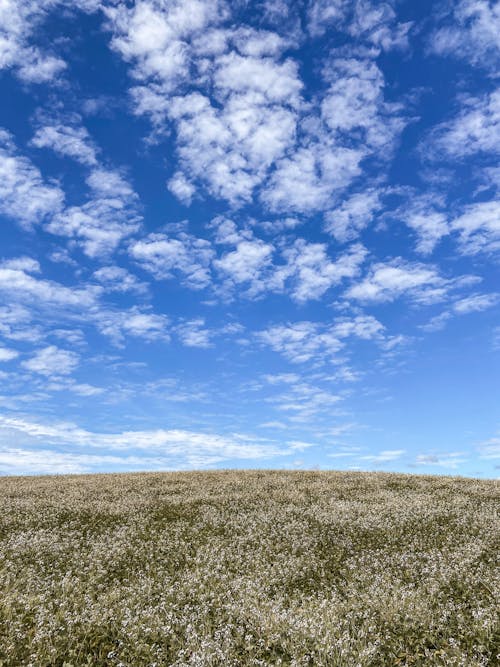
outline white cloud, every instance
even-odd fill
[[[445,311],[433,317],[425,324],[420,326],[420,329],[423,331],[432,333],[433,332],[440,331],[444,329],[448,321],[451,319],[452,315],[450,311]]]
[[[93,273],[93,277],[109,292],[130,292],[143,293],[147,290],[147,286],[144,282],[139,281],[137,277],[122,267],[114,265],[102,267]]]
[[[110,455],[105,450],[114,452],[109,461],[110,466],[115,467],[146,469],[150,466],[155,469],[174,467],[206,467],[228,460],[254,460],[265,459],[293,454],[294,448],[280,446],[269,440],[238,434],[224,435],[175,429],[160,429],[144,431],[125,431],[117,433],[101,433],[88,431],[68,423],[43,424],[16,417],[0,416],[0,439],[6,443],[0,450],[8,453],[11,449],[12,434],[17,434],[16,440],[27,446],[19,448],[19,452],[27,452],[26,458],[33,454],[38,464],[36,454],[39,450],[33,447],[38,444],[45,448],[49,445],[70,446],[75,457],[81,457],[83,471],[96,467],[101,469]],[[80,447],[104,450],[102,454],[74,454],[74,450]],[[142,453],[131,459],[115,453],[137,450]],[[29,466],[29,470],[36,470],[36,465]],[[61,452],[63,461],[66,453]],[[86,461],[85,456],[91,457]],[[151,453],[145,456],[146,451]]]
[[[102,309],[93,313],[92,319],[96,326],[102,334],[108,336],[116,346],[122,346],[125,336],[131,336],[139,338],[145,341],[150,341],[159,340],[168,341],[170,338],[168,331],[169,320],[165,315],[141,311],[138,307],[133,307],[127,310],[112,310]]]
[[[366,228],[372,221],[375,215],[384,207],[380,199],[381,195],[380,191],[372,188],[359,193],[355,193],[347,198],[338,206],[325,214],[325,230],[336,238],[339,242],[344,242],[353,240],[359,236],[362,230]]]
[[[500,437],[494,437],[490,439],[479,444],[477,448],[480,458],[489,459],[496,459],[500,458]]]
[[[20,353],[16,350],[9,348],[4,347],[0,347],[0,362],[7,362],[12,360],[18,357]]]
[[[168,91],[172,90],[181,82],[189,79],[190,71],[190,54],[189,41],[198,34],[203,34],[212,23],[216,24],[225,16],[224,3],[216,1],[190,0],[176,1],[166,4],[160,0],[140,0],[131,7],[121,4],[114,7],[106,6],[104,11],[108,19],[108,27],[115,34],[110,45],[127,61],[133,63],[133,75],[138,79],[151,79],[161,83],[163,90]]]
[[[288,211],[308,214],[331,207],[334,197],[351,183],[361,172],[360,162],[366,155],[364,148],[356,149],[333,145],[326,135],[316,140],[308,141],[306,146],[298,147],[296,151],[278,162],[276,170],[272,175],[261,195],[262,202],[269,206],[272,211],[283,213]]]
[[[405,221],[408,226],[416,232],[418,239],[416,249],[423,254],[428,254],[432,252],[440,239],[449,234],[449,228],[447,219],[444,213],[430,210],[426,211],[422,211],[414,210],[407,215]]]
[[[0,451],[0,474],[4,475],[65,474],[80,474],[94,471],[111,470],[164,470],[169,469],[168,464],[165,460],[157,457],[80,454],[71,453],[48,449],[33,450],[16,447],[2,447]]]
[[[281,102],[277,93],[278,101],[268,99],[262,92],[252,89],[248,82],[241,78],[241,66],[227,72],[228,66],[227,62],[219,84],[221,98],[215,107],[206,96],[196,93],[174,98],[169,108],[169,114],[175,123],[177,134],[177,148],[182,172],[174,177],[173,186],[182,185],[181,194],[191,186],[193,179],[201,181],[212,195],[237,205],[251,199],[254,189],[264,182],[271,166],[294,143],[297,114]],[[274,72],[272,63],[266,61],[265,65],[272,73],[272,77],[278,77],[280,72]]]
[[[318,356],[332,358],[340,351],[343,345],[339,338],[329,332],[319,332],[320,327],[312,322],[305,321],[291,324],[273,326],[256,334],[258,340],[281,354],[294,363],[301,363],[309,361]]]
[[[205,320],[202,318],[197,318],[185,321],[175,327],[175,331],[179,337],[184,346],[206,349],[212,346],[211,337],[212,333],[209,329],[205,328]]]
[[[402,296],[406,296],[419,303],[427,304],[442,301],[446,296],[453,283],[439,275],[433,266],[415,262],[409,262],[402,259],[396,259],[387,263],[377,263],[371,267],[368,277],[348,289],[346,293],[348,298],[369,302],[383,302],[392,301]]]
[[[272,265],[273,246],[256,239],[251,241],[243,240],[238,242],[235,250],[225,254],[219,260],[214,260],[213,265],[225,279],[223,289],[230,289],[241,283],[249,283],[247,295],[251,297],[256,295],[270,287],[265,278],[266,273]]]
[[[44,21],[51,11],[64,7],[66,11],[72,11],[79,10],[89,12],[97,10],[100,4],[100,0],[73,0],[69,2],[65,0],[3,0],[0,4],[0,69],[13,69],[18,77],[28,83],[45,83],[53,81],[66,67],[66,63],[59,57],[37,46],[37,36],[42,27]]]
[[[451,120],[440,124],[431,132],[429,140],[425,143],[423,148],[428,156],[430,148],[431,156],[441,159],[445,156],[452,158],[464,158],[479,153],[483,153],[495,155],[500,152],[500,89],[481,97],[463,96],[460,100],[462,108],[458,115]]]
[[[129,248],[129,255],[143,268],[149,271],[157,280],[170,279],[177,273],[181,274],[183,284],[192,289],[201,289],[207,286],[211,281],[210,270],[210,263],[214,253],[208,241],[194,237],[182,232],[176,239],[164,234],[154,233],[149,235],[143,239],[132,243]]]
[[[130,185],[118,172],[94,166],[87,179],[87,183],[91,191],[91,196],[85,204],[64,208],[64,193],[58,185],[48,184],[44,181],[40,172],[26,157],[19,155],[9,134],[0,129],[0,212],[29,227],[36,223],[45,223],[44,228],[51,233],[77,239],[88,256],[95,257],[107,254],[116,248],[122,239],[137,231],[141,218],[138,213],[138,198]],[[60,144],[58,150],[69,154],[78,148]],[[86,163],[90,158],[83,153]]]
[[[258,30],[248,27],[240,27],[233,33],[233,40],[238,51],[244,55],[256,57],[267,56],[276,56],[286,49],[288,44],[285,38],[275,33],[268,30]]]
[[[311,213],[332,208],[341,194],[362,172],[362,161],[369,157],[376,157],[380,162],[389,159],[400,133],[406,122],[401,113],[401,107],[386,103],[383,96],[384,78],[376,64],[371,59],[334,57],[324,65],[324,78],[330,85],[323,97],[318,111],[305,115],[299,127],[299,141],[293,153],[289,150],[287,156],[277,161],[276,168],[261,194],[262,201],[274,211]]]
[[[447,17],[445,24],[434,32],[431,37],[429,46],[431,52],[441,55],[450,55],[456,58],[466,59],[474,65],[481,65],[491,72],[494,76],[498,74],[498,66],[500,62],[500,8],[497,2],[489,0],[458,0],[450,4],[452,15]]]
[[[321,116],[328,127],[338,138],[344,133],[358,132],[362,134],[363,143],[371,149],[390,149],[396,133],[402,128],[401,121],[396,114],[400,109],[384,102],[383,91],[385,84],[384,77],[376,63],[368,59],[348,58],[334,58],[327,66],[327,75],[331,83],[321,104]]]
[[[189,203],[199,183],[214,196],[238,204],[249,200],[255,187],[263,181],[269,168],[294,140],[295,114],[289,107],[298,105],[301,86],[296,63],[290,60],[279,61],[282,39],[272,32],[240,28],[213,29],[229,16],[225,3],[191,1],[166,5],[158,1],[138,2],[129,10],[122,5],[105,10],[109,18],[109,26],[114,33],[112,45],[125,59],[133,64],[133,74],[140,84],[131,90],[137,114],[149,114],[155,125],[162,127],[168,120],[175,125],[178,157],[178,169],[168,182],[170,190],[184,202]],[[176,95],[182,84],[190,83],[197,79],[199,92]],[[205,86],[215,98],[215,104],[202,91]]]
[[[480,202],[467,206],[464,213],[450,222],[450,228],[459,234],[459,242],[461,251],[466,254],[476,254],[482,252],[497,252],[500,248],[500,200],[491,200],[493,201]]]
[[[359,457],[360,460],[367,461],[374,463],[384,463],[393,461],[398,459],[402,457],[407,451],[403,449],[399,449],[397,450],[383,450],[378,454],[362,456]]]
[[[16,303],[0,307],[0,334],[5,338],[18,341],[38,341],[41,337],[41,333],[36,327],[32,325],[32,315],[29,310],[25,307]]]
[[[37,262],[30,267],[18,268],[12,268],[7,264],[0,264],[0,292],[10,298],[15,297],[16,300],[42,306],[64,306],[70,308],[75,307],[79,309],[95,305],[100,291],[97,287],[82,287],[75,288],[67,287],[57,282],[35,277],[30,273],[37,270]]]
[[[329,25],[333,23],[337,28],[341,25],[344,19],[349,4],[348,0],[312,0],[309,4],[307,12],[307,27],[310,34],[314,37],[322,36],[327,30]]]
[[[193,195],[195,194],[196,190],[194,186],[186,177],[182,172],[176,172],[172,178],[167,183],[168,188],[178,199],[187,205],[191,203]]]
[[[53,124],[45,124],[37,130],[31,142],[36,148],[49,148],[61,156],[68,156],[85,165],[93,166],[97,164],[96,149],[86,128],[82,127],[67,125],[60,123]]]
[[[282,103],[292,106],[298,106],[300,102],[300,92],[303,86],[298,76],[298,65],[290,59],[280,63],[271,58],[250,56],[242,56],[232,52],[217,59],[214,77],[214,84],[222,93],[224,97],[232,93],[242,94],[251,93],[259,100],[266,101],[270,103]]]
[[[340,255],[333,261],[327,256],[326,244],[309,243],[303,239],[297,239],[292,246],[282,251],[287,263],[286,266],[277,270],[276,279],[280,281],[291,280],[292,284],[291,292],[292,298],[299,302],[304,302],[311,299],[319,299],[331,287],[339,284],[346,278],[352,278],[359,274],[361,266],[365,259],[367,252],[365,248],[358,244],[352,245],[344,254]]]
[[[499,294],[474,294],[459,300],[453,304],[453,310],[456,314],[463,315],[475,312],[479,312],[487,309],[493,306],[499,301]]]
[[[449,320],[454,316],[467,315],[471,313],[480,312],[489,309],[498,303],[500,297],[497,293],[481,294],[476,293],[456,300],[451,304],[450,308],[435,316],[425,324],[419,327],[424,331],[429,332],[435,332],[444,329]]]
[[[46,83],[52,81],[65,70],[67,66],[64,60],[54,56],[41,53],[37,48],[29,48],[24,50],[23,55],[23,62],[19,64],[17,75],[24,81],[30,83]]]
[[[237,227],[233,221],[219,216],[210,222],[209,227],[215,230],[215,245],[231,245],[235,248],[216,257],[215,251],[207,241],[195,238],[182,233],[175,239],[156,234],[131,245],[131,255],[158,278],[171,277],[173,270],[179,270],[189,277],[184,281],[190,288],[205,287],[211,284],[216,293],[224,297],[230,297],[237,291],[240,297],[255,298],[267,292],[287,292],[295,300],[299,302],[320,298],[327,290],[348,278],[352,278],[358,274],[367,252],[360,244],[354,244],[343,253],[334,258],[329,257],[326,244],[308,242],[303,239],[296,239],[290,246],[282,242],[279,252],[273,245],[255,237],[252,230]],[[211,280],[210,267],[223,280],[219,283]],[[204,279],[192,281],[191,274]]]
[[[361,315],[353,318],[341,318],[330,325],[320,324],[308,321],[285,324],[275,325],[256,333],[257,340],[282,355],[293,363],[304,363],[312,360],[318,362],[335,361],[344,346],[344,340],[351,337],[357,337],[363,339],[376,339],[382,334],[384,327],[374,317]]]
[[[435,453],[421,454],[416,456],[415,461],[412,465],[412,467],[428,466],[436,466],[453,469],[457,468],[463,463],[467,461],[467,458],[464,458],[464,452],[448,452]]]
[[[358,43],[365,43],[387,51],[394,49],[404,49],[408,47],[408,32],[412,23],[397,23],[396,14],[393,8],[394,2],[390,0],[386,2],[374,2],[370,0],[313,0],[308,3],[307,18],[307,28],[310,34],[314,37],[322,36],[331,27],[337,31],[347,33],[356,39]]]
[[[374,317],[370,315],[357,315],[351,318],[347,317],[336,320],[332,330],[338,337],[342,339],[354,336],[365,340],[376,339],[380,337],[384,330],[384,326]]]
[[[408,33],[411,27],[411,22],[403,23],[396,23],[396,13],[393,8],[394,2],[374,2],[370,0],[356,0],[354,18],[347,31],[357,39],[362,38],[385,51],[393,49],[408,49]]]
[[[36,341],[55,318],[59,326],[65,321],[80,321],[94,326],[116,344],[121,345],[125,336],[141,337],[145,340],[169,340],[167,329],[168,319],[162,315],[142,311],[137,307],[126,310],[112,310],[101,303],[103,288],[97,285],[85,285],[77,287],[71,287],[31,275],[28,271],[38,271],[37,263],[28,266],[27,257],[18,261],[19,267],[12,261],[0,264],[0,293],[7,299],[12,299],[14,303],[0,311],[0,334],[15,340]],[[33,318],[38,318],[39,326],[32,325]],[[30,311],[18,304],[25,304],[30,307]]]
[[[268,398],[267,402],[274,404],[280,412],[286,413],[289,421],[295,423],[305,423],[313,421],[316,426],[321,418],[327,413],[330,419],[333,412],[337,407],[338,403],[342,401],[342,396],[307,382],[302,381],[293,385],[289,385],[284,391],[275,396]]]
[[[138,212],[138,198],[132,187],[118,172],[100,167],[93,169],[86,180],[91,192],[91,196],[86,204],[69,207],[53,217],[45,228],[51,233],[76,239],[87,256],[94,257],[105,256],[114,251],[121,241],[138,230],[142,219]]]
[[[332,206],[335,196],[361,174],[361,161],[368,156],[387,159],[404,124],[400,107],[384,102],[384,77],[371,56],[356,58],[336,57],[323,69],[331,88],[321,99],[306,103],[302,97],[303,84],[297,61],[282,55],[295,38],[284,39],[276,32],[241,26],[235,29],[230,23],[232,5],[191,0],[187,4],[175,2],[167,6],[158,0],[144,0],[129,8],[122,5],[105,9],[112,34],[112,46],[132,67],[132,74],[138,83],[130,90],[136,114],[147,114],[160,134],[172,128],[178,158],[176,168],[168,181],[168,188],[187,205],[204,191],[237,207],[249,202],[260,193],[261,201],[275,211],[295,211],[310,213]],[[358,1],[350,24],[343,27],[380,49],[404,45],[407,27],[395,26],[395,14],[389,3],[377,6]],[[320,23],[341,15],[350,3],[312,3],[308,9],[310,31],[321,34]]]
[[[58,212],[63,205],[64,195],[58,185],[48,184],[44,181],[38,168],[27,158],[19,154],[9,133],[4,130],[0,129],[0,212],[27,226],[40,222],[45,218]]]
[[[29,371],[46,376],[70,375],[79,364],[79,356],[74,352],[67,350],[61,349],[54,345],[50,345],[36,352],[34,356],[27,361],[23,361],[21,365]]]

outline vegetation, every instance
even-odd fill
[[[0,479],[0,666],[162,666],[317,665],[354,667],[400,665],[478,666],[499,664],[498,603],[499,499],[496,481],[375,473],[227,471],[221,472],[100,475]]]

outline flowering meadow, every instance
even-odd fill
[[[203,472],[0,478],[0,666],[118,666],[125,667],[182,666],[311,665],[341,667],[404,665],[474,667],[500,664],[500,641],[497,621],[499,590],[499,490],[497,481],[378,473],[251,471]]]

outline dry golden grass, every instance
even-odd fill
[[[339,666],[434,665],[470,667],[499,664],[498,605],[499,497],[496,481],[372,473],[232,471],[224,472],[77,476],[0,479],[1,516],[0,533],[0,666],[158,665],[324,665]]]

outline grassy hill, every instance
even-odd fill
[[[0,666],[171,665],[320,665],[354,667],[397,665],[460,665],[466,667],[500,664],[500,645],[496,617],[499,589],[499,489],[496,481],[376,473],[227,471],[219,472],[132,474],[15,478],[0,478]]]

